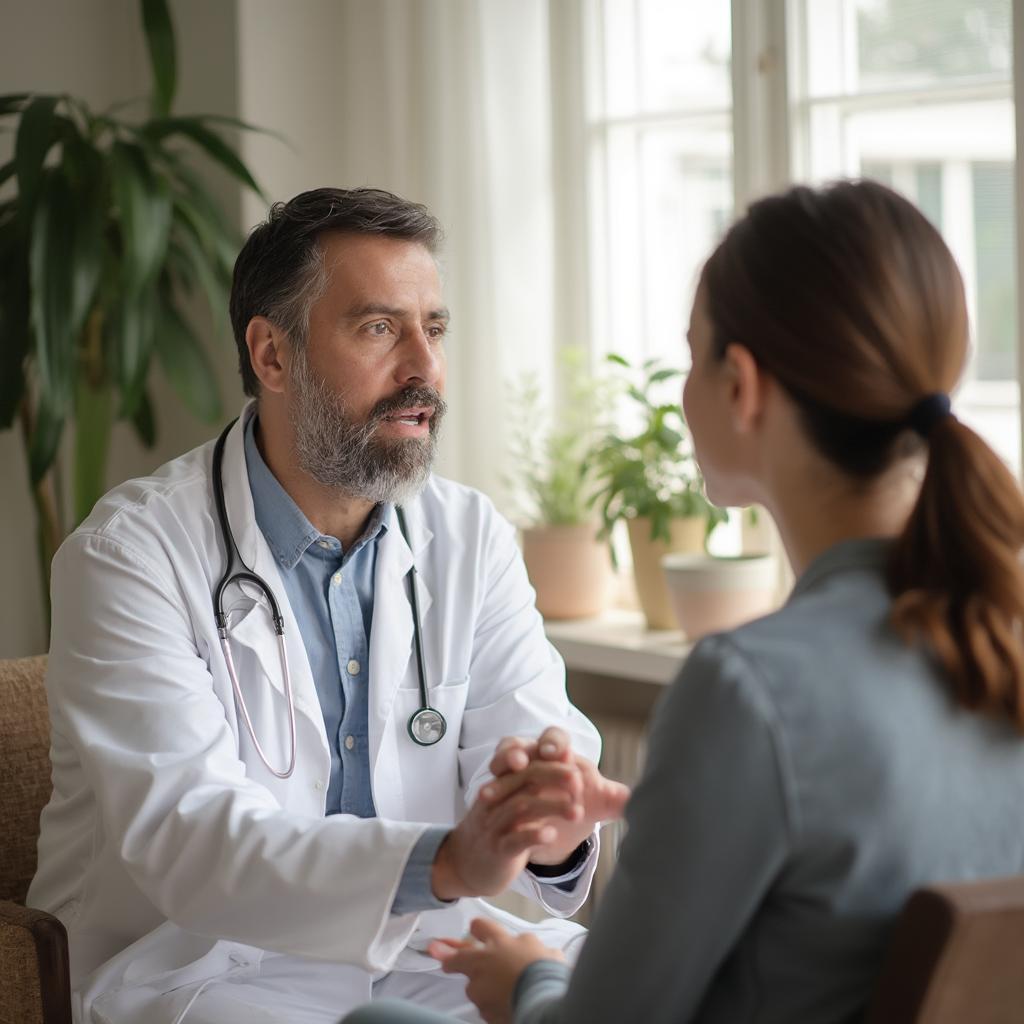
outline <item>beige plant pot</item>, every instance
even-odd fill
[[[695,640],[709,633],[727,630],[768,613],[776,606],[777,562],[773,555],[743,555],[731,557],[717,557],[705,554],[677,554],[666,555],[662,563],[675,615],[679,626],[689,640]]]
[[[612,569],[607,542],[596,540],[597,527],[594,523],[575,526],[549,526],[530,528],[523,530],[523,555],[530,580],[535,589],[537,608],[546,619],[570,619],[596,616],[607,608],[611,593]]]
[[[627,520],[638,598],[650,629],[676,629],[677,625],[661,563],[662,558],[674,552],[703,553],[706,525],[704,517],[689,517],[672,520],[669,525],[670,542],[650,540],[651,522],[646,516]]]

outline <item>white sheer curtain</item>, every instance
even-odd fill
[[[294,152],[267,138],[249,137],[245,143],[275,200],[316,185],[377,185],[426,203],[445,225],[447,240],[443,259],[446,295],[454,316],[449,352],[449,412],[439,466],[440,472],[500,496],[506,432],[505,383],[525,369],[536,370],[546,382],[553,376],[554,325],[552,163],[547,0],[344,0],[338,3],[275,4],[272,0],[249,0],[239,5],[239,57],[243,118],[282,131],[292,141]],[[251,223],[263,214],[259,202],[245,209]]]

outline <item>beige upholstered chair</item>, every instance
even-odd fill
[[[0,661],[0,1024],[71,1024],[67,937],[63,925],[50,914],[24,907],[25,896],[36,866],[36,844],[39,828],[39,815],[51,792],[48,714],[44,687],[45,657]]]

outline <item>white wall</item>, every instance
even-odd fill
[[[448,240],[442,260],[446,300],[453,314],[448,373],[449,413],[442,434],[438,471],[499,496],[502,490],[501,458],[506,430],[503,407],[505,382],[527,367],[551,377],[554,291],[551,262],[554,234],[549,116],[548,1],[532,0],[308,0],[300,5],[264,0],[247,0],[239,6],[239,89],[242,117],[284,132],[294,148],[254,135],[243,140],[247,159],[260,170],[272,199],[287,199],[303,189],[325,185],[382,187],[427,205],[443,224]],[[246,199],[242,215],[249,224],[263,216],[259,204]]]
[[[70,92],[99,110],[112,103],[147,93],[149,74],[137,2],[127,0],[0,0],[0,94],[23,91]],[[0,657],[16,657],[44,651],[47,646],[42,614],[34,542],[34,523],[20,432],[0,432],[0,562],[4,567],[4,584],[0,591]],[[237,114],[235,0],[172,0],[179,45],[179,88],[176,111]],[[154,451],[145,451],[125,424],[116,426],[112,442],[109,475],[110,484],[148,471],[207,438],[214,429],[191,418],[155,373],[152,386],[160,437]],[[234,410],[240,398],[233,345],[226,334],[215,344],[211,341],[226,411]],[[238,190],[216,172],[210,177],[232,215],[238,216]],[[0,164],[9,158],[13,138],[0,134]]]

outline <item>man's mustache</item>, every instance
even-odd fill
[[[430,386],[412,386],[404,389],[391,397],[383,399],[376,404],[371,411],[368,418],[371,423],[386,419],[396,412],[416,406],[432,406],[434,411],[429,421],[432,428],[442,419],[448,409],[446,403],[438,391]]]

